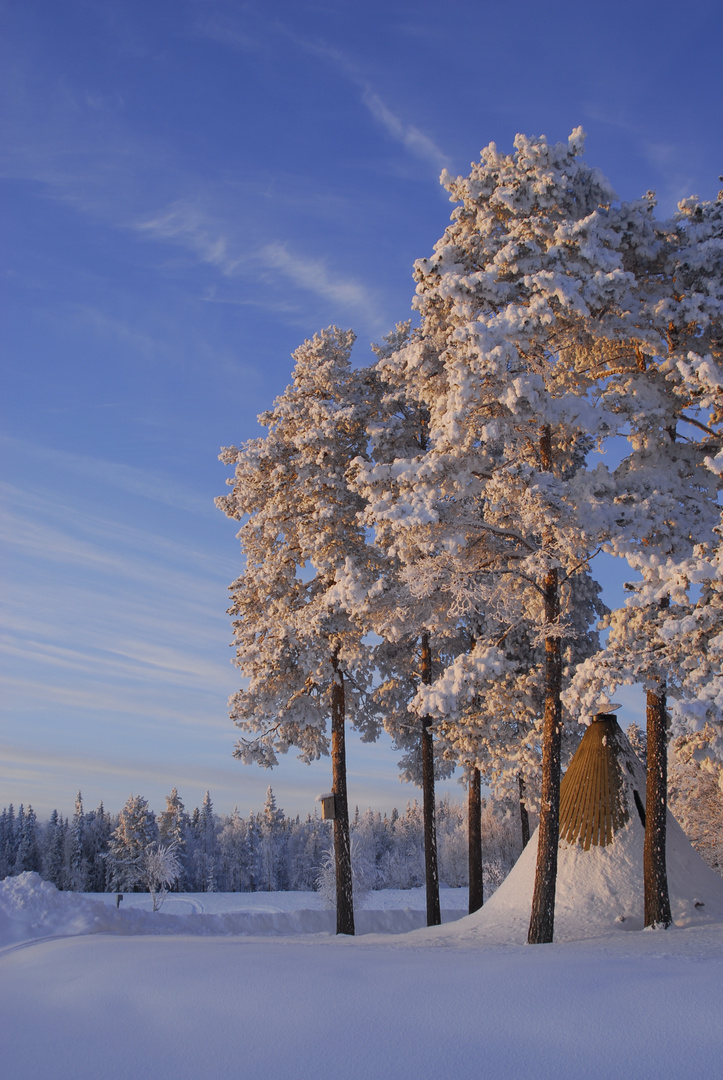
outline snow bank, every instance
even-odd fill
[[[169,894],[160,912],[152,912],[151,898],[146,894],[126,894],[120,908],[116,908],[115,894],[80,894],[61,892],[33,872],[0,881],[0,947],[22,941],[48,937],[103,933],[127,935],[261,935],[265,936],[335,934],[335,913],[325,906],[321,897],[313,893]],[[395,934],[417,929],[425,924],[424,889],[392,890],[370,894],[365,908],[355,914],[357,934],[384,933]],[[460,918],[466,910],[467,890],[441,890],[444,921]]]
[[[0,882],[0,947],[14,942],[56,935],[73,935],[95,933],[107,929],[107,915],[105,906],[88,900],[84,897],[68,892],[60,892],[50,883],[43,881],[37,873],[25,873],[15,877],[9,877]]]

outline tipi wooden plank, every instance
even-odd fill
[[[602,774],[604,762],[604,757],[600,751],[600,742],[599,733],[596,732],[598,745],[593,764],[590,789],[591,795],[588,812],[588,818],[587,841],[584,849],[589,850],[591,844],[597,846],[600,820],[602,785]]]
[[[584,737],[563,779],[561,789],[561,806],[563,793],[565,797],[565,807],[564,812],[561,807],[561,832],[570,843],[577,841],[585,819],[585,810],[587,794],[587,786],[585,782],[585,777],[588,771],[591,759],[590,750],[590,741]]]
[[[585,768],[580,778],[582,788],[580,805],[581,815],[578,832],[578,837],[584,848],[589,848],[589,822],[593,796],[592,789],[594,782],[595,742],[594,732],[592,737],[588,739],[585,758]]]
[[[608,846],[612,841],[612,826],[614,797],[613,756],[614,747],[610,747],[608,752],[605,756],[604,785],[604,791],[605,813],[602,825],[601,833],[599,842],[601,846]]]
[[[588,754],[589,760],[586,779],[587,783],[587,789],[585,803],[585,819],[582,826],[583,848],[588,851],[591,845],[595,813],[598,795],[599,737],[599,731],[593,727],[590,741],[590,749]]]
[[[567,825],[567,829],[565,833],[568,842],[575,842],[578,838],[584,819],[585,810],[586,788],[584,777],[588,767],[589,759],[589,746],[583,745],[585,741],[584,737],[563,779],[564,790],[566,797],[566,805],[564,821]],[[561,786],[561,803],[563,791]]]

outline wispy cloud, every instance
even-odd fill
[[[103,650],[93,653],[81,648],[71,648],[51,642],[26,639],[21,643],[15,636],[3,635],[0,639],[0,648],[5,655],[42,665],[43,671],[52,666],[70,675],[74,673],[98,677],[100,671],[104,681],[112,679],[145,681],[148,677],[178,686],[208,689],[231,683],[229,666],[203,659],[185,649],[154,645],[146,640],[131,641],[122,639],[116,643],[112,638]]]
[[[133,227],[141,233],[145,233],[155,239],[174,242],[194,253],[200,260],[217,268],[225,275],[233,275],[243,263],[243,256],[231,252],[231,241],[220,226],[209,218],[199,207],[180,199],[159,215],[136,221]]]
[[[15,712],[15,702],[30,698],[36,713],[27,724],[42,732],[66,718],[72,724],[74,738],[83,737],[84,729],[102,719],[105,726],[103,737],[109,748],[118,743],[139,740],[141,745],[173,740],[183,729],[197,732],[214,730],[234,732],[226,713],[226,701],[234,686],[225,694],[216,689],[205,694],[183,685],[173,695],[167,683],[137,684],[105,678],[100,665],[96,679],[63,680],[62,675],[43,674],[43,680],[9,676],[1,681],[8,713]],[[38,719],[37,712],[54,718],[54,724]],[[53,740],[57,739],[57,732],[53,730]]]
[[[340,49],[323,41],[314,41],[301,36],[287,26],[277,23],[265,30],[267,34],[274,32],[281,34],[298,48],[324,61],[335,68],[345,80],[360,90],[360,100],[389,136],[415,157],[431,164],[437,172],[449,166],[450,159],[432,138],[415,125],[405,121],[387,105],[356,63]],[[229,47],[246,51],[252,47],[252,41],[244,34],[240,34],[229,27],[214,24],[203,30],[204,34]]]
[[[450,160],[431,138],[414,125],[406,123],[392,111],[370,87],[366,86],[362,94],[362,101],[372,115],[384,128],[390,136],[416,157],[429,162],[439,171],[449,166]]]
[[[27,458],[33,458],[45,464],[52,459],[54,469],[64,471],[143,498],[189,512],[208,514],[212,502],[201,497],[191,490],[154,471],[99,458],[65,451],[0,434],[0,446],[4,447],[6,452]],[[14,500],[20,493],[0,483],[0,489]]]
[[[211,287],[201,298],[204,302],[225,305],[244,307],[254,307],[290,315],[299,315],[301,310],[298,304],[292,304],[287,302],[253,297],[228,297],[218,296],[216,287]]]
[[[386,326],[386,322],[382,317],[372,293],[364,285],[352,280],[345,280],[331,273],[324,261],[296,255],[289,251],[285,244],[276,242],[264,246],[257,254],[258,259],[267,267],[278,271],[294,284],[313,293],[320,298],[340,305],[348,310],[355,310],[378,329]]]
[[[85,304],[77,304],[74,308],[76,322],[91,328],[94,332],[106,339],[112,339],[130,347],[134,353],[148,357],[153,357],[170,351],[167,343],[160,341],[119,319],[110,317],[98,309]]]
[[[389,107],[356,65],[341,50],[322,42],[312,42],[287,32],[289,37],[300,47],[332,64],[343,76],[349,82],[361,91],[361,101],[375,119],[392,138],[417,158],[429,162],[438,172],[449,166],[450,160],[431,138],[414,125],[406,122]]]
[[[236,250],[234,241],[198,209],[180,202],[154,218],[136,223],[136,229],[157,239],[174,243],[191,251],[197,258],[217,268],[227,277],[257,274],[259,266],[279,273],[286,281],[347,312],[357,312],[375,332],[386,329],[388,322],[375,295],[367,286],[331,270],[326,261],[294,253],[285,242],[273,241],[243,254]]]

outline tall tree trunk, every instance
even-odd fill
[[[343,674],[338,666],[338,658],[335,654],[332,661],[334,671],[331,702],[332,722],[332,749],[333,791],[335,798],[335,817],[333,823],[336,883],[336,896],[337,934],[355,935],[352,878],[345,750],[345,700]]]
[[[427,926],[441,925],[435,814],[435,791],[433,742],[431,730],[431,718],[425,715],[422,719],[422,776],[425,859]],[[421,679],[424,684],[429,685],[432,680],[431,654],[428,634],[423,632],[421,640]]]
[[[525,782],[521,772],[518,776],[520,817],[523,851],[529,841],[530,837],[530,829],[529,814],[525,799]]]
[[[664,681],[656,691],[648,690],[646,704],[647,740],[647,765],[644,864],[644,926],[670,927],[672,920],[668,887],[666,859],[667,779],[666,694]]]
[[[479,910],[483,905],[482,841],[481,830],[481,777],[479,769],[473,768],[470,773],[468,789],[468,847],[469,869],[469,915]]]
[[[533,944],[553,942],[559,831],[562,715],[561,704],[562,670],[561,645],[558,627],[560,611],[559,577],[557,568],[551,568],[546,573],[543,585],[545,624],[556,629],[545,638],[545,662],[546,682],[542,745],[542,783],[536,871],[531,916],[528,933],[528,943]],[[550,472],[552,468],[551,430],[548,424],[541,433],[540,450],[543,469]]]

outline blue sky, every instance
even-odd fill
[[[714,199],[722,166],[720,4],[580,3],[346,3],[103,0],[6,0],[0,4],[2,51],[2,435],[3,710],[0,731],[0,805],[30,801],[42,815],[55,806],[67,813],[80,787],[88,807],[102,799],[116,811],[131,792],[144,794],[157,811],[173,785],[192,808],[209,788],[218,810],[258,808],[269,781],[286,811],[306,813],[329,782],[329,761],[307,768],[291,756],[273,773],[239,765],[229,756],[235,735],[225,704],[238,679],[230,661],[226,587],[240,569],[235,527],[212,506],[228,472],[217,460],[218,449],[256,435],[256,417],[288,383],[293,348],[331,323],[356,329],[358,360],[410,310],[413,260],[430,254],[452,211],[438,172],[464,173],[490,140],[509,150],[516,131],[563,139],[580,123],[588,131],[587,159],[608,174],[621,198],[657,191],[663,215],[688,193]],[[418,793],[398,784],[393,753],[350,741],[351,802],[387,809]],[[608,597],[615,600],[623,573],[605,569]],[[639,696],[626,696],[626,719],[639,718]]]

